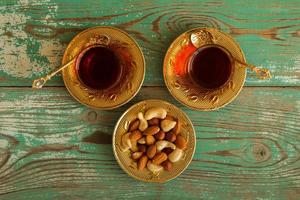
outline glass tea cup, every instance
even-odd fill
[[[103,110],[116,108],[126,103],[136,95],[140,88],[144,79],[145,73],[145,62],[143,54],[137,43],[130,35],[123,31],[113,27],[100,26],[90,28],[83,31],[74,37],[67,47],[63,57],[62,66],[48,75],[34,81],[33,88],[40,88],[44,85],[46,81],[62,70],[63,79],[66,87],[72,96],[81,103],[90,107]]]
[[[238,43],[229,35],[213,28],[198,28],[187,31],[176,38],[170,46],[165,56],[163,72],[166,85],[173,97],[183,104],[195,110],[208,111],[217,109],[226,105],[236,98],[243,86],[246,78],[246,69],[249,68],[256,72],[257,76],[262,79],[270,78],[269,70],[265,69],[260,69],[252,65],[247,64],[245,57]]]

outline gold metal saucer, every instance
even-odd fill
[[[116,108],[126,103],[136,95],[140,88],[143,82],[145,74],[145,60],[142,52],[136,41],[125,32],[119,29],[112,27],[94,27],[87,29],[75,36],[69,44],[66,49],[63,57],[62,64],[66,63],[80,54],[81,51],[92,45],[98,45],[99,42],[103,42],[103,35],[108,36],[111,44],[114,48],[118,48],[123,57],[129,57],[131,61],[130,64],[130,72],[126,73],[125,81],[119,84],[114,91],[109,90],[97,91],[89,88],[82,84],[77,75],[75,62],[69,67],[64,69],[62,73],[64,82],[66,87],[70,93],[76,100],[85,105],[94,108],[103,110]]]
[[[239,45],[231,36],[216,29],[210,28],[197,28],[188,31],[182,34],[177,38],[174,41],[170,46],[165,56],[163,68],[163,74],[166,86],[175,99],[176,99],[184,105],[196,110],[207,111],[214,110],[222,107],[234,100],[241,90],[244,84],[246,77],[246,68],[242,64],[237,62],[233,63],[231,76],[227,82],[222,87],[215,89],[210,89],[200,88],[189,79],[185,77],[187,72],[182,69],[186,69],[189,61],[194,52],[198,49],[206,45],[215,45],[225,49],[231,54],[231,56],[240,61],[245,63],[245,57]],[[191,41],[191,34],[196,34],[201,39],[196,48]]]
[[[117,161],[121,167],[126,173],[132,177],[142,181],[149,182],[154,182],[163,183],[175,178],[181,174],[187,167],[190,163],[193,157],[195,151],[196,145],[196,140],[195,131],[193,127],[192,123],[185,113],[181,110],[175,106],[167,102],[160,100],[146,100],[138,103],[129,108],[120,118],[115,127],[113,135],[113,149],[115,157]],[[182,123],[181,130],[181,134],[186,138],[188,143],[185,151],[185,155],[184,159],[175,163],[173,168],[170,172],[163,170],[157,175],[152,174],[151,172],[146,169],[142,171],[137,170],[137,164],[131,158],[129,149],[124,152],[120,149],[122,135],[126,133],[128,129],[129,123],[133,120],[137,118],[137,112],[144,112],[152,107],[161,107],[167,110],[168,113],[178,119]]]

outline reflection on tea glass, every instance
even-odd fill
[[[190,60],[189,64],[188,69],[190,76],[195,83],[202,87],[209,89],[215,89],[220,87],[224,85],[229,79],[231,75],[232,69],[232,64],[230,56],[225,50],[220,47],[216,46],[207,45],[200,48],[196,51],[194,53]]]
[[[81,53],[78,57],[76,61],[76,68],[78,77],[83,84],[92,89],[101,90],[112,88],[114,86],[119,82],[122,74],[122,67],[120,61],[118,57],[114,51],[105,46],[98,45],[89,47]]]

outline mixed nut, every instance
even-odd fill
[[[128,130],[121,138],[121,147],[123,151],[130,151],[131,157],[133,160],[137,162],[137,169],[142,170],[146,168],[153,173],[158,173],[164,169],[168,171],[171,171],[173,167],[173,163],[177,162],[183,158],[185,150],[187,146],[187,141],[185,137],[180,134],[180,121],[169,115],[164,108],[154,107],[149,109],[144,113],[140,112],[137,114],[137,118],[130,123]]]

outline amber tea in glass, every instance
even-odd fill
[[[191,77],[194,82],[200,86],[209,89],[215,89],[220,87],[224,85],[230,78],[232,71],[232,64],[230,54],[220,47],[214,45],[214,46],[207,45],[202,47],[195,51],[190,60],[188,70]]]
[[[105,46],[98,45],[92,46],[84,50],[78,57],[76,63],[76,68],[78,76],[82,83],[88,87],[92,89],[99,90],[109,89],[116,85],[119,81],[121,77],[122,73],[122,67],[118,55],[111,49]]]

